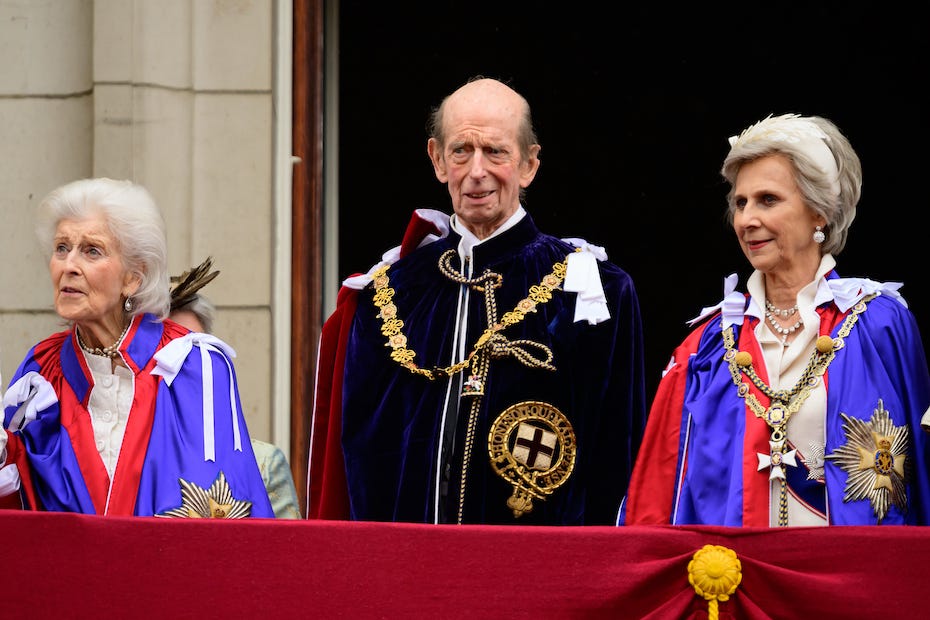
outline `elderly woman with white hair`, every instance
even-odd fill
[[[740,247],[753,268],[744,293],[736,290],[737,274],[726,278],[723,301],[705,309],[690,324],[700,324],[673,353],[652,405],[646,431],[619,519],[620,524],[688,524],[773,527],[830,525],[907,524],[930,525],[930,442],[920,423],[930,404],[930,374],[916,321],[899,291],[901,284],[838,275],[835,256],[843,251],[861,194],[861,162],[849,142],[833,122],[821,117],[790,114],[768,117],[732,138],[721,172],[730,186],[728,215]]]
[[[210,518],[274,517],[252,450],[239,398],[231,349],[213,336],[193,333],[168,320],[170,301],[165,224],[149,191],[133,182],[99,178],[74,181],[51,192],[39,205],[37,231],[42,248],[48,253],[55,310],[68,327],[33,346],[12,377],[3,400],[3,427],[0,431],[0,499],[26,509],[123,516],[205,517]]]

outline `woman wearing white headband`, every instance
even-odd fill
[[[886,524],[930,524],[930,441],[920,422],[930,406],[930,374],[916,321],[898,291],[902,284],[839,276],[834,258],[843,250],[860,195],[861,165],[858,156],[834,123],[821,117],[789,114],[765,118],[732,138],[721,172],[730,186],[728,215],[741,248],[753,268],[744,293],[737,291],[737,274],[725,279],[724,299],[689,322],[698,326],[675,351],[654,399],[645,436],[619,518],[619,524],[698,524],[761,527]]]

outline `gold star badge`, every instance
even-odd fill
[[[160,517],[191,518],[244,518],[250,516],[252,502],[240,500],[234,498],[222,470],[210,488],[206,490],[191,482],[180,479],[182,502],[181,506],[156,515]]]
[[[902,512],[907,511],[906,478],[906,455],[909,438],[907,426],[895,426],[880,398],[870,421],[850,417],[841,412],[847,443],[824,457],[828,461],[833,461],[848,474],[844,495],[844,503],[868,498],[880,524],[893,504]]]

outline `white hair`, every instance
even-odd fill
[[[91,178],[71,182],[52,191],[38,206],[36,232],[43,250],[51,253],[58,224],[64,219],[83,220],[98,214],[102,214],[110,232],[117,242],[119,253],[127,271],[140,278],[140,286],[132,297],[131,315],[149,312],[161,320],[169,315],[170,295],[167,267],[167,240],[164,220],[151,194],[143,187],[130,181],[105,178]]]

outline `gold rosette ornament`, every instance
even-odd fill
[[[688,578],[696,593],[708,601],[708,620],[715,620],[719,619],[718,601],[727,601],[731,595],[735,592],[741,581],[741,564],[735,552],[729,548],[713,545],[706,545],[696,552],[688,565]]]

